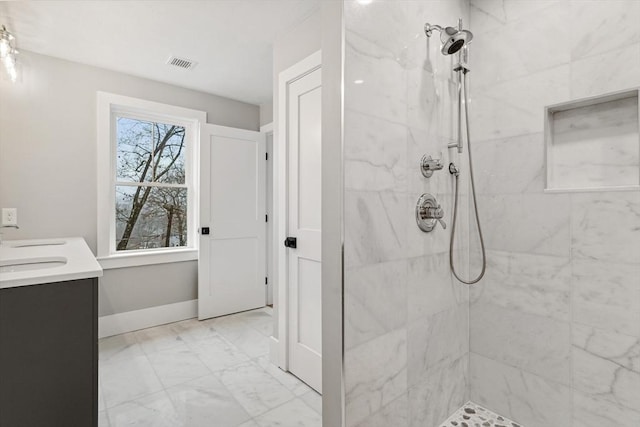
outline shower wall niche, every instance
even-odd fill
[[[547,174],[546,191],[626,189],[640,189],[640,144],[638,94],[637,89],[554,105],[546,108],[545,139],[546,146]]]

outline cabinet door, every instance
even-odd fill
[[[97,278],[5,289],[0,290],[0,426],[57,427],[84,427],[97,425]]]

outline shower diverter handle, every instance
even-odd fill
[[[435,226],[437,220],[445,230],[446,228],[446,224],[442,219],[444,216],[444,211],[433,195],[427,194],[423,194],[419,199],[416,208],[416,220],[418,225],[421,230],[427,232],[432,231]]]

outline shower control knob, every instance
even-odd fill
[[[425,155],[421,158],[420,165],[421,171],[424,177],[429,178],[433,175],[434,171],[443,169],[443,165],[440,159],[434,159],[429,155]]]
[[[419,228],[425,232],[431,232],[435,227],[438,221],[445,230],[446,228],[446,224],[442,219],[444,216],[444,211],[438,203],[434,196],[426,193],[421,195],[416,206],[416,221]]]

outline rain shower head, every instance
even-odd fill
[[[434,30],[439,31],[441,34],[440,38],[443,45],[441,51],[444,55],[451,55],[457,52],[473,39],[473,35],[469,30],[457,29],[454,27],[442,27],[438,25],[433,25],[426,23],[424,27],[425,33],[427,37],[431,37]]]

